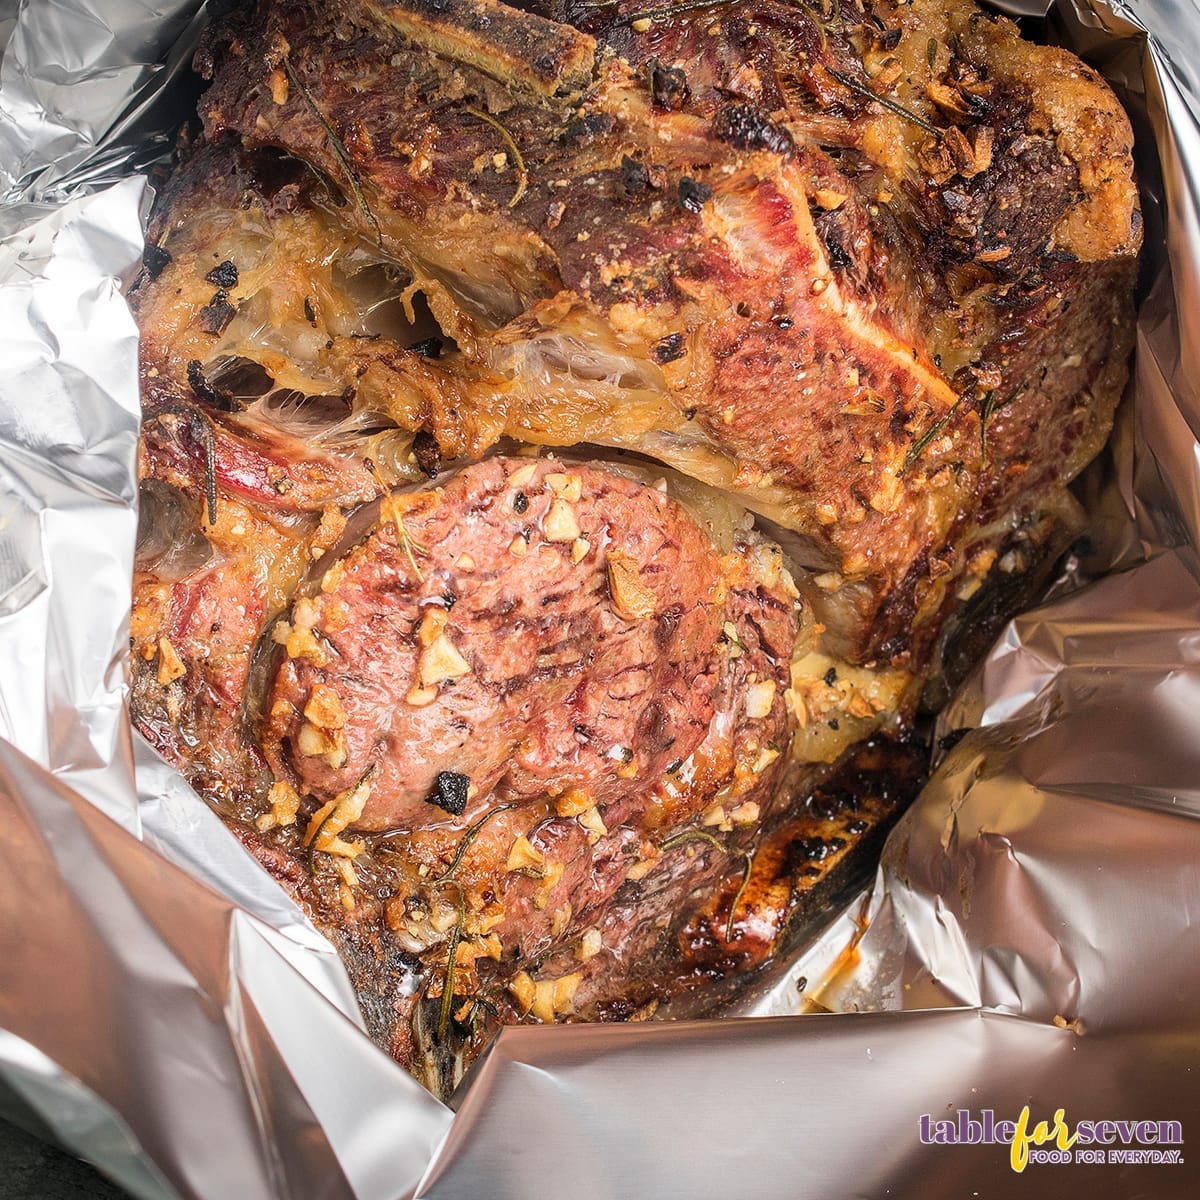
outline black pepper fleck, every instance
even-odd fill
[[[833,686],[836,682],[838,678],[836,668],[831,666],[824,675],[824,683],[828,686]]]
[[[627,155],[623,155],[620,167],[620,175],[622,187],[626,196],[632,197],[646,190],[650,185],[649,171],[645,165]]]
[[[515,496],[513,502],[513,508],[519,514],[525,513],[528,509],[529,504],[527,496],[522,492],[518,491]]]
[[[753,104],[737,103],[726,103],[717,108],[712,120],[711,131],[714,138],[742,151],[765,150],[788,157],[795,153],[795,144],[791,135],[785,127],[771,119],[765,112]]]

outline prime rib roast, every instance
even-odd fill
[[[1096,74],[1064,51],[1023,42],[1012,22],[963,0],[754,0],[662,6],[582,0],[275,0],[241,7],[211,30],[198,56],[201,122],[161,190],[133,302],[142,332],[142,516],[132,629],[134,720],[340,948],[374,1035],[434,1088],[447,1088],[499,1024],[699,1012],[784,945],[878,839],[921,775],[920,711],[934,708],[998,619],[1031,590],[1079,528],[1068,484],[1104,443],[1126,375],[1139,221],[1127,118]]]

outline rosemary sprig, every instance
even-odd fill
[[[744,861],[742,880],[732,900],[726,925],[725,938],[726,943],[731,943],[733,939],[733,930],[737,907],[743,896],[750,877],[752,866],[752,857],[748,851],[732,849],[724,845],[713,835],[701,830],[689,829],[681,832],[665,840],[659,847],[660,851],[666,851],[688,841],[704,841],[723,853],[740,854]]]
[[[954,417],[964,401],[964,396],[960,395],[951,407],[914,441],[907,453],[898,474],[904,475],[917,461],[926,447],[947,425]]]
[[[466,916],[465,900],[462,888],[456,884],[458,888],[458,918],[452,930],[448,946],[449,954],[440,1005],[437,1032],[438,1041],[444,1041],[449,1027],[449,1023],[453,1008],[454,984],[456,969],[457,950],[462,939],[465,928]]]
[[[359,206],[374,231],[379,247],[383,248],[382,234],[368,203],[360,181],[351,163],[347,149],[315,102],[310,92],[297,73],[289,58],[285,54],[283,63],[287,77],[296,88],[303,101],[321,126],[332,150],[341,165]]]
[[[415,540],[409,533],[402,516],[394,513],[393,517],[400,543],[419,582],[424,584],[424,576],[416,560],[414,551],[424,557],[428,558],[432,555],[429,547]]]
[[[752,858],[749,851],[740,851],[744,860],[744,865],[742,879],[731,902],[727,923],[725,940],[728,945],[733,939],[733,928],[737,909],[748,885],[752,869]]]
[[[705,9],[720,7],[725,7],[733,0],[684,0],[684,2],[628,14],[623,18],[625,24],[631,24],[644,20],[654,21]]]
[[[980,409],[980,417],[981,427],[980,431],[982,460],[986,463],[988,456],[988,425],[995,409],[995,389],[990,389],[983,397]]]
[[[895,101],[885,96],[877,94],[868,87],[848,75],[827,66],[826,71],[836,80],[846,88],[870,100],[878,103],[885,108],[939,138],[943,135],[943,131]]]
[[[510,209],[516,206],[526,191],[528,179],[528,174],[519,149],[511,134],[503,124],[488,113],[470,106],[465,106],[466,111],[490,125],[501,134],[513,157],[518,177],[518,184],[515,192],[507,205]]]
[[[987,456],[987,426],[992,417],[1024,395],[1029,388],[1029,384],[1024,384],[1009,395],[998,402],[994,399],[994,390],[988,392],[984,398],[984,403],[981,413],[981,428],[982,456],[986,462]]]
[[[311,873],[316,874],[316,855],[323,830],[341,806],[339,800],[347,795],[352,796],[365,784],[369,783],[378,770],[378,763],[370,765],[353,787],[341,793],[330,804],[329,811],[313,831],[305,836],[308,866]]]
[[[446,870],[431,882],[442,882],[448,880],[451,875],[461,862],[466,852],[486,823],[499,813],[519,807],[514,803],[509,803],[490,810],[477,820],[464,834],[454,856]]]
[[[396,532],[397,542],[406,555],[415,575],[420,583],[425,583],[424,576],[416,560],[416,553],[426,558],[431,557],[431,551],[428,546],[416,540],[408,531],[402,515],[394,504],[387,508],[390,498],[390,490],[380,474],[376,465],[372,459],[366,457],[364,464],[383,494],[380,501],[381,507],[381,515],[386,519],[389,515]]]
[[[206,417],[202,419],[203,433],[204,474],[207,524],[211,527],[215,526],[217,517],[217,488],[214,435],[212,421]]]
[[[485,1010],[490,1014],[493,1020],[499,1021],[499,1011],[496,1005],[482,995],[476,995],[472,1000],[464,1021],[470,1029],[472,1036],[476,1035],[480,1011]]]

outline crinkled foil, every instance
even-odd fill
[[[46,0],[0,10],[0,16],[0,597],[0,1110],[46,1129],[141,1197],[528,1197],[556,1187],[578,1197],[1195,1196],[1200,1176],[1200,988],[1200,328],[1200,12],[1194,0],[1062,0],[1049,12],[1049,36],[1082,53],[1115,84],[1136,122],[1145,195],[1147,262],[1134,380],[1106,474],[1091,490],[1092,546],[1072,561],[1048,603],[1012,623],[939,721],[945,760],[888,842],[876,879],[795,961],[778,963],[723,1021],[507,1029],[446,1109],[369,1042],[333,952],[181,780],[129,733],[122,670],[135,523],[136,333],[119,290],[138,260],[147,190],[136,171],[159,157],[192,92],[185,67],[206,12],[193,1],[146,6],[133,0]],[[1175,1164],[1037,1163],[1015,1173],[1007,1144],[930,1144],[921,1127],[962,1110],[1014,1120],[1026,1105],[1036,1120],[1179,1121],[1184,1145]],[[1036,15],[1040,4],[1008,0],[1006,9]]]

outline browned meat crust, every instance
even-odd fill
[[[834,569],[848,587],[819,596],[856,660],[908,654],[922,666],[968,568],[967,546],[997,515],[1060,507],[1056,493],[1102,443],[1124,378],[1133,256],[1139,240],[1128,123],[1102,82],[1068,54],[1020,42],[1012,25],[963,3],[841,8],[841,17],[773,1],[685,12],[641,30],[621,15],[634,5],[545,7],[548,15],[584,25],[600,46],[592,84],[577,105],[503,89],[470,58],[428,38],[423,6],[361,2],[332,10],[278,3],[221,33],[200,62],[223,64],[202,104],[210,139],[229,129],[257,143],[278,145],[316,165],[346,193],[342,217],[408,267],[469,363],[508,392],[504,426],[467,431],[452,418],[429,431],[451,452],[478,453],[499,431],[567,445],[585,438],[636,447],[721,486],[812,540],[814,560]],[[597,390],[582,428],[569,360],[579,340],[627,386]],[[552,387],[514,399],[535,363]],[[687,85],[663,104],[663,71],[682,71]],[[383,371],[378,400],[407,388]],[[555,393],[574,391],[566,414],[554,414]]]

